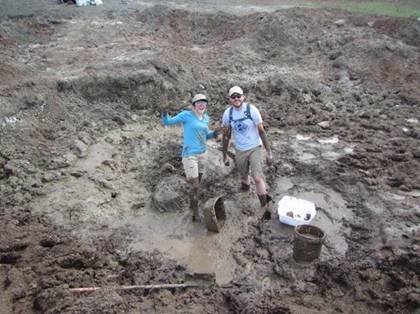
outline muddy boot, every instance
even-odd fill
[[[200,220],[199,217],[199,211],[198,207],[199,203],[198,196],[198,183],[197,185],[192,187],[190,194],[190,209],[192,213],[192,221],[195,222]]]
[[[270,200],[271,202],[271,197],[268,196],[268,194],[263,194],[265,195],[258,195],[259,200],[260,202],[261,208],[265,208],[267,204],[268,204]]]
[[[259,200],[261,205],[261,208],[265,209],[265,211],[263,217],[264,220],[268,220],[271,219],[271,213],[268,208],[268,203],[272,201],[272,197],[267,194],[263,194],[265,195],[258,195]]]
[[[263,220],[270,220],[271,218],[271,212],[267,210],[266,210],[263,215]]]
[[[241,191],[249,191],[250,189],[250,184],[247,184],[243,182],[241,182]]]
[[[198,203],[198,199],[196,198],[192,199],[191,198],[190,205],[190,209],[192,213],[192,222],[199,222],[200,220],[199,216]]]

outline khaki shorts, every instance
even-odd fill
[[[206,152],[201,154],[188,157],[184,157],[183,156],[182,161],[184,168],[185,174],[187,178],[197,178],[199,177],[199,173],[204,173],[206,169],[207,158],[207,154]]]
[[[263,177],[263,166],[262,168],[263,161],[261,145],[256,147],[250,150],[242,151],[236,150],[236,155],[235,159],[238,170],[241,176],[243,177],[248,175],[251,170],[251,176],[254,177],[258,176]]]

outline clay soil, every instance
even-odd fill
[[[0,313],[414,313],[420,309],[420,23],[417,19],[350,15],[347,11],[292,8],[277,10],[257,10],[258,4],[203,3],[201,7],[175,2],[168,6],[136,1],[109,1],[100,7],[79,8],[50,1],[38,1],[23,5],[16,1],[1,4],[0,33]],[[221,163],[220,142],[209,140],[210,170],[204,178],[200,201],[224,195],[227,219],[220,233],[208,233],[203,223],[192,223],[188,207],[188,187],[184,180],[179,151],[181,143],[181,128],[160,126],[162,106],[174,113],[187,106],[191,95],[199,92],[208,94],[212,128],[218,124],[227,105],[226,92],[231,85],[242,85],[250,102],[260,108],[275,157],[274,165],[264,168],[273,199],[271,220],[263,220],[253,186],[249,193],[239,192],[237,170]],[[276,204],[285,194],[315,202],[318,211],[312,223],[327,233],[319,260],[305,265],[292,259],[294,229],[277,221]],[[193,287],[119,289],[131,285],[191,284],[199,284]],[[75,293],[71,288],[102,287],[95,292]]]

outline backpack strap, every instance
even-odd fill
[[[246,105],[246,109],[244,115],[244,117],[236,120],[233,120],[232,114],[233,114],[233,107],[231,106],[229,110],[229,125],[230,125],[232,121],[236,122],[243,121],[248,119],[253,120],[251,114],[250,109],[250,105],[248,102]]]
[[[251,104],[247,103],[245,114],[245,116],[247,119],[251,119],[252,120],[251,114],[250,111],[250,105]]]

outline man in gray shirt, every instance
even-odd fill
[[[233,133],[234,145],[236,153],[235,161],[241,176],[241,186],[242,190],[249,190],[250,186],[250,180],[249,173],[250,171],[256,185],[257,194],[260,201],[261,207],[266,208],[267,203],[271,200],[267,193],[267,186],[265,182],[262,167],[263,161],[261,145],[265,147],[267,154],[267,163],[270,165],[273,159],[272,153],[267,138],[260,112],[256,107],[245,102],[245,97],[242,89],[238,86],[234,86],[229,91],[229,101],[231,106],[224,111],[222,122],[224,131],[223,134],[223,162],[228,165],[227,152],[231,136]],[[270,213],[266,210],[264,217],[270,219]]]

